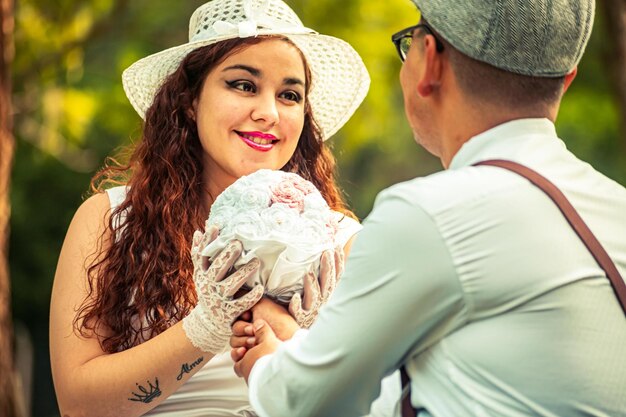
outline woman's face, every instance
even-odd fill
[[[263,168],[280,169],[289,161],[295,150],[303,128],[306,84],[303,59],[296,47],[286,41],[278,39],[270,39],[250,46],[230,56],[207,75],[199,96],[194,102],[194,114],[201,144],[204,150],[204,178],[214,198],[238,178]]]

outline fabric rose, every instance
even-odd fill
[[[237,239],[242,242],[244,250],[242,256],[235,265],[236,269],[256,256],[261,262],[260,271],[245,283],[250,288],[259,283],[265,287],[266,295],[286,305],[296,291],[302,293],[304,276],[309,272],[318,272],[321,254],[326,250],[334,249],[337,229],[337,213],[331,210],[319,191],[312,183],[293,173],[264,169],[240,178],[214,200],[207,223],[220,226],[220,236],[202,251],[202,255],[211,257],[220,252],[230,240]]]
[[[251,188],[253,189],[248,188],[241,196],[239,200],[240,205],[242,209],[248,208],[252,209],[269,205],[271,200],[272,196],[268,190],[257,189]]]
[[[295,182],[293,178],[289,177],[283,180],[271,188],[271,199],[272,203],[282,203],[292,208],[296,209],[301,213],[304,209],[304,200],[305,194],[302,190],[295,186]]]

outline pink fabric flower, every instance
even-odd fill
[[[301,177],[297,175],[294,174],[293,182],[293,186],[297,189],[301,191],[305,196],[312,193],[316,192],[317,190],[314,185],[310,182],[305,180]]]
[[[309,193],[303,192],[303,189],[308,189],[307,185],[303,180],[299,181],[300,177],[296,176],[295,177],[290,176],[289,178],[286,178],[271,188],[272,195],[271,199],[272,203],[282,203],[288,205],[289,207],[297,209],[301,213],[304,209],[304,196]]]

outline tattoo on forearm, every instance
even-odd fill
[[[186,363],[181,366],[181,371],[177,378],[178,381],[182,380],[184,374],[189,373],[198,365],[203,361],[203,357],[201,357],[197,359],[197,360],[190,364]]]
[[[159,387],[159,382],[157,377],[155,377],[155,383],[149,382],[151,381],[146,381],[148,385],[147,387],[140,385],[136,382],[137,390],[141,393],[132,392],[133,398],[128,398],[128,400],[138,402],[149,403],[153,400],[161,395],[161,391]]]

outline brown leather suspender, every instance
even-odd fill
[[[404,365],[400,369],[401,378],[401,382],[403,390],[402,390],[401,413],[402,417],[416,417],[417,412],[413,407],[410,398],[411,394],[410,379]]]
[[[512,161],[504,160],[488,160],[473,164],[477,166],[483,165],[499,167],[516,173],[526,178],[551,198],[561,211],[571,226],[587,248],[601,268],[605,271],[625,315],[626,315],[626,285],[616,266],[595,236],[563,193],[550,181],[535,171],[525,166]],[[408,386],[408,391],[402,400],[402,417],[415,417],[416,413],[410,401],[410,381],[404,366],[401,367],[402,387]]]
[[[626,314],[626,284],[618,271],[616,266],[600,243],[575,209],[560,190],[555,185],[535,171],[523,165],[511,161],[503,160],[487,160],[474,165],[486,165],[500,167],[514,172],[526,178],[532,183],[541,189],[554,201],[566,218],[569,223],[580,238],[601,268],[604,270],[611,284],[624,313]]]

